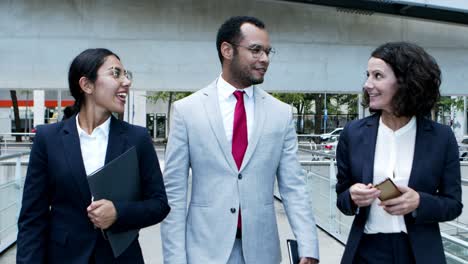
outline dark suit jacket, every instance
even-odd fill
[[[26,179],[21,210],[18,223],[17,254],[17,263],[88,263],[91,257],[98,263],[143,263],[142,253],[137,238],[131,245],[118,259],[114,259],[108,242],[102,238],[100,230],[95,230],[88,217],[86,208],[91,203],[91,195],[82,158],[75,116],[56,124],[42,126],[38,127],[31,153]],[[109,228],[116,232],[145,227],[161,222],[169,212],[169,208],[158,160],[152,143],[146,129],[123,122],[112,116],[105,162],[107,163],[117,157],[131,147],[136,146],[139,163],[142,193],[142,200],[137,202],[114,202],[118,217],[116,222]]]
[[[451,221],[462,213],[461,195],[461,182],[458,145],[451,129],[447,126],[439,124],[424,118],[417,118],[417,127],[414,157],[408,186],[418,192],[420,196],[420,204],[416,211],[415,218],[411,213],[404,216],[410,242],[417,263],[446,263],[438,222]],[[350,122],[341,133],[337,150],[337,161],[338,169],[336,190],[337,194],[337,205],[341,212],[347,215],[356,215],[349,236],[343,257],[342,263],[351,263],[354,257],[360,241],[369,212],[370,207],[356,208],[351,199],[349,189],[354,183],[373,183],[374,158],[376,141],[380,114],[375,114],[366,118]]]

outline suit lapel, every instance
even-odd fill
[[[375,114],[369,118],[365,124],[363,136],[364,154],[363,152],[364,159],[362,175],[362,183],[366,184],[373,183],[373,175],[375,152],[377,135],[379,124],[380,114]]]
[[[76,125],[76,114],[74,116],[66,120],[64,126],[62,130],[62,142],[64,153],[63,153],[67,160],[70,167],[70,172],[77,185],[79,190],[82,195],[83,201],[88,205],[91,201],[91,194],[88,183],[83,161],[82,156],[79,137]]]
[[[215,135],[219,145],[229,165],[233,171],[237,172],[238,170],[234,159],[232,155],[232,147],[227,140],[222,119],[218,99],[217,88],[217,80],[216,80],[203,91],[201,100],[205,110],[212,130]]]
[[[257,87],[254,87],[254,94],[253,92],[254,100],[254,114],[255,122],[251,137],[250,137],[247,148],[245,153],[240,171],[242,171],[248,163],[251,158],[253,154],[262,132],[266,116],[266,111],[264,110],[265,96]]]
[[[108,143],[106,152],[105,165],[111,161],[116,158],[124,152],[125,152],[127,144],[127,140],[126,136],[125,129],[122,122],[118,120],[113,116],[111,116],[111,120],[109,134]]]
[[[417,178],[419,175],[423,175],[423,173],[419,173],[419,169],[425,167],[423,163],[424,163],[426,159],[425,154],[428,153],[428,147],[432,144],[429,142],[432,138],[426,134],[433,129],[432,124],[423,118],[417,118],[417,126],[415,147],[413,160],[412,167],[408,184],[408,188],[409,187],[413,188],[417,182]]]
[[[79,137],[76,125],[76,115],[64,121],[64,127],[62,133],[62,143],[64,147],[64,154],[68,162],[71,169],[70,171],[82,195],[83,201],[87,204],[89,204],[91,200],[91,194],[83,161],[82,156]],[[124,128],[121,122],[112,116],[111,120],[108,143],[105,161],[106,164],[124,152],[127,141],[125,137]]]

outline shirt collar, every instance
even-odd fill
[[[392,130],[385,125],[382,120],[382,117],[380,117],[379,124],[379,126],[395,134],[395,136],[399,136],[407,133],[408,132],[413,130],[416,129],[416,118],[414,115],[407,124],[395,131]]]
[[[222,78],[221,73],[220,75],[217,82],[218,92],[219,96],[224,99],[226,100],[227,99],[231,96],[233,96],[233,94],[236,90],[240,90],[244,91],[248,98],[252,98],[253,94],[253,86],[250,86],[246,88],[242,89],[237,89]]]
[[[107,120],[93,130],[91,135],[87,134],[87,132],[82,129],[79,124],[78,118],[79,116],[79,112],[76,116],[76,125],[78,132],[79,136],[85,135],[88,136],[93,136],[97,134],[95,133],[101,133],[106,137],[108,137],[110,128],[110,124],[111,116],[109,116]]]

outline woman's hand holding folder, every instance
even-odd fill
[[[88,216],[93,224],[98,228],[103,229],[107,229],[116,221],[117,217],[117,213],[113,202],[105,199],[103,199],[96,201],[92,201],[91,203],[87,208]]]

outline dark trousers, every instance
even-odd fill
[[[407,234],[403,233],[397,233],[385,234],[380,233],[376,234],[363,234],[353,262],[355,264],[414,264],[415,262]]]

